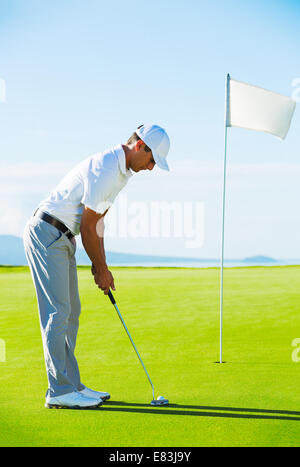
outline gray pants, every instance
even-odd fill
[[[54,397],[74,391],[84,389],[85,385],[81,384],[78,366],[74,353],[79,323],[79,318],[81,307],[79,295],[75,255],[76,247],[66,236],[55,227],[36,217],[32,217],[26,224],[23,237],[26,256],[28,261],[35,287],[37,296],[44,353],[48,382],[48,388],[47,395]]]

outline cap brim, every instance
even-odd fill
[[[171,171],[170,170],[170,169],[166,160],[166,159],[160,156],[156,153],[152,151],[152,154],[156,164],[157,164],[157,166],[163,170]]]

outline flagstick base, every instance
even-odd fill
[[[217,361],[213,362],[215,363],[222,364],[228,363],[225,361],[221,361],[223,362]]]

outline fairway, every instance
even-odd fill
[[[224,364],[215,363],[219,358],[219,269],[149,268],[110,268],[115,278],[116,291],[114,295],[122,315],[154,383],[156,396],[162,395],[170,400],[170,407],[151,407],[151,388],[118,317],[108,298],[95,285],[88,267],[78,267],[78,274],[82,309],[76,355],[78,359],[82,382],[90,388],[111,392],[111,399],[98,410],[48,410],[43,407],[47,384],[35,293],[28,267],[0,267],[1,308],[0,319],[0,337],[6,344],[6,362],[0,362],[0,446],[134,446],[138,447],[249,446],[300,446],[300,405],[299,378],[300,364],[292,360],[292,341],[300,335],[300,266],[285,267],[256,267],[224,269],[224,333],[223,352]]]

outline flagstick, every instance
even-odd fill
[[[221,266],[220,289],[220,358],[219,363],[223,363],[222,359],[223,331],[223,283],[224,261],[224,241],[225,219],[225,206],[226,184],[226,174],[227,152],[227,126],[228,108],[229,88],[230,76],[228,73],[226,77],[225,100],[225,114],[224,125],[225,129],[224,136],[224,167],[223,190],[222,215],[222,235],[221,258]]]

